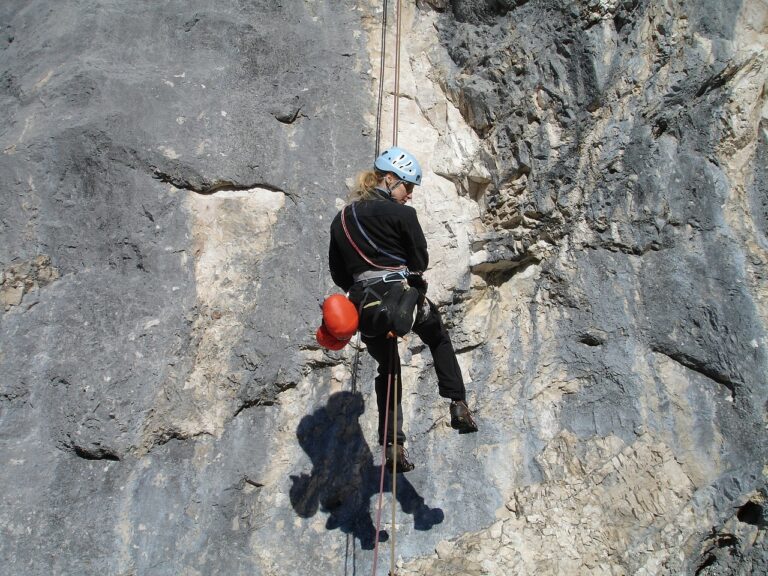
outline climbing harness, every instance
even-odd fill
[[[354,281],[364,286],[380,282],[388,283],[395,282],[409,278],[411,274],[405,267],[403,270],[397,271],[368,270],[354,275],[353,276]]]

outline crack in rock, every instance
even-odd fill
[[[155,167],[152,167],[153,177],[161,182],[168,183],[179,189],[183,189],[194,192],[201,195],[210,196],[222,192],[231,192],[242,191],[246,192],[254,190],[264,190],[281,193],[290,197],[294,202],[296,201],[295,194],[284,190],[277,186],[267,183],[240,184],[230,180],[222,179],[217,179],[212,182],[205,179],[199,184],[194,183],[189,179],[171,174],[161,171]]]
[[[120,461],[121,459],[117,454],[109,450],[99,447],[94,449],[90,449],[79,446],[73,446],[73,453],[80,458],[88,460],[99,460]]]
[[[651,347],[652,351],[660,354],[688,369],[698,373],[728,389],[730,393],[730,400],[736,401],[736,391],[738,387],[743,387],[743,383],[735,381],[732,379],[705,366],[703,362],[681,352],[671,352],[664,350],[659,347]]]

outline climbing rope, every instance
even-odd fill
[[[364,253],[354,241],[350,234],[347,226],[345,213],[346,211],[346,207],[341,210],[341,221],[342,227],[347,238],[353,248],[362,259],[372,267],[383,270],[398,271],[403,270],[403,265],[393,266],[383,266],[375,263],[364,254]],[[383,253],[393,258],[398,259],[396,256],[390,255],[385,252]],[[353,206],[353,211],[354,209],[354,203]]]
[[[384,478],[385,474],[388,431],[388,423],[390,400],[392,398],[394,406],[393,412],[394,416],[393,426],[394,444],[398,445],[397,432],[397,388],[398,374],[395,374],[395,360],[397,352],[397,338],[392,336],[389,354],[386,401],[385,405],[384,434],[382,445],[382,454],[380,482],[377,507],[376,528],[373,565],[373,576],[376,576],[378,560],[378,547],[380,535],[381,517],[383,506]],[[390,574],[395,575],[395,549],[396,531],[395,527],[396,501],[397,453],[395,449],[392,465],[392,533],[390,545]],[[394,395],[391,394],[394,382]]]
[[[400,66],[400,50],[401,28],[401,0],[397,0],[396,21],[396,43],[395,66],[394,102],[393,121],[393,146],[397,146],[399,111],[399,102],[400,94],[399,90]]]
[[[375,151],[375,157],[379,157],[381,144],[381,133],[385,70],[386,54],[386,36],[388,17],[388,0],[384,0],[382,21],[379,83],[377,101],[376,126]],[[396,9],[396,37],[394,81],[393,104],[393,126],[392,145],[397,147],[398,139],[400,84],[400,66],[402,15],[401,0],[397,0]]]
[[[376,127],[375,157],[378,157],[380,153],[381,127],[384,86],[385,59],[386,57],[386,34],[388,6],[388,1],[384,0],[383,14],[382,19],[381,44],[379,82],[377,102]]]
[[[357,382],[359,362],[360,348],[361,350],[360,341],[360,332],[358,331],[356,338],[355,343],[353,347],[355,351],[353,362],[352,374],[351,383],[351,391],[354,395],[358,390]]]
[[[392,535],[390,549],[390,575],[394,576],[396,572],[395,565],[396,532],[397,474],[398,455],[396,447],[399,442],[397,435],[398,427],[398,384],[400,377],[400,370],[392,376],[393,389],[393,403],[394,407],[393,412],[394,419],[393,424],[393,433],[395,440],[395,453],[392,459],[392,469],[391,512],[392,516],[391,527]],[[392,334],[392,342],[390,354],[394,366],[394,359],[398,353],[397,346],[397,337]],[[382,464],[382,470],[384,467],[385,460]]]
[[[399,374],[395,374],[395,358],[398,353],[396,336],[392,334],[389,356],[389,366],[385,407],[384,434],[382,445],[381,473],[378,498],[373,566],[373,576],[376,576],[378,560],[378,548],[380,532],[386,462],[389,409],[391,397],[393,402],[393,431],[394,439],[392,465],[392,488],[390,560],[390,576],[395,576],[396,523],[397,485],[397,447],[398,441],[397,398]],[[401,0],[397,0],[396,11],[396,38],[393,104],[393,146],[397,145],[399,117],[400,63],[401,31],[402,15]],[[376,128],[375,156],[379,157],[380,149],[384,78],[386,55],[386,40],[388,1],[384,0],[382,23],[380,68]],[[345,225],[345,232],[349,235]]]

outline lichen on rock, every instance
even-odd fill
[[[25,294],[38,290],[54,282],[59,276],[59,271],[52,267],[50,257],[45,255],[39,255],[32,260],[13,264],[3,271],[0,280],[0,305],[4,306],[6,313],[13,306],[19,306],[22,302]]]

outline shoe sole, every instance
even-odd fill
[[[451,421],[451,427],[456,430],[461,434],[473,433],[478,431],[478,427],[474,424],[472,424],[464,420],[458,419]]]

